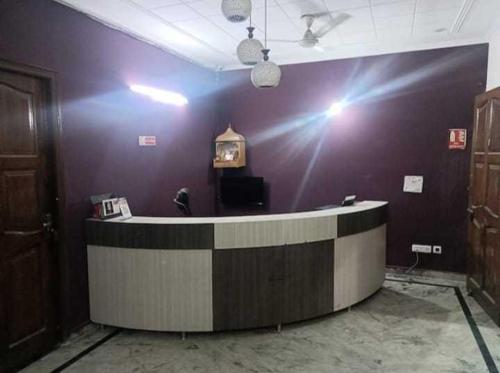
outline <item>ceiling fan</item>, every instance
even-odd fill
[[[351,17],[349,14],[343,13],[333,16],[331,12],[321,12],[317,13],[302,14],[301,19],[305,21],[307,28],[301,40],[293,40],[271,39],[268,41],[278,42],[296,43],[305,48],[311,48],[315,47],[317,49],[322,50],[322,48],[318,46],[321,38]],[[316,19],[321,17],[328,17],[329,21],[315,32],[313,32],[311,28],[315,19]]]

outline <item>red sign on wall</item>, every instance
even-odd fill
[[[139,136],[139,146],[156,146],[156,136]]]
[[[449,141],[448,145],[449,149],[465,149],[466,147],[467,130],[465,129],[449,129]]]

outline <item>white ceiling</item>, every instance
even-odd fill
[[[500,0],[268,0],[268,39],[301,39],[306,27],[300,17],[304,13],[324,11],[347,13],[352,17],[321,39],[322,52],[314,49],[307,49],[295,44],[269,42],[271,60],[279,64],[298,63],[432,48],[486,42],[491,31],[500,21]],[[246,37],[248,22],[232,24],[224,18],[220,9],[221,0],[54,0],[83,12],[104,23],[168,50],[189,60],[214,69],[229,69],[244,68],[238,62],[235,52],[238,42]],[[263,40],[264,20],[264,0],[252,0],[253,7],[252,16],[257,38]],[[321,18],[313,26],[313,30],[321,25]]]

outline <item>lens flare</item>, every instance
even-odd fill
[[[342,111],[345,105],[343,102],[334,102],[330,107],[327,112],[328,116],[334,116],[339,115]]]

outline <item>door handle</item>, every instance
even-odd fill
[[[469,218],[471,222],[474,220],[474,214],[475,216],[473,208],[467,208],[467,212],[469,213]]]
[[[482,205],[471,205],[471,206],[467,208],[467,212],[469,213],[469,217],[471,222],[474,220],[475,214],[475,210],[485,207]]]
[[[43,216],[42,226],[43,225],[44,230],[50,233],[51,233],[54,231],[53,226],[53,221],[52,214],[48,213]]]
[[[497,232],[497,228],[493,226],[485,226],[485,231],[488,233],[493,233],[493,234]]]

